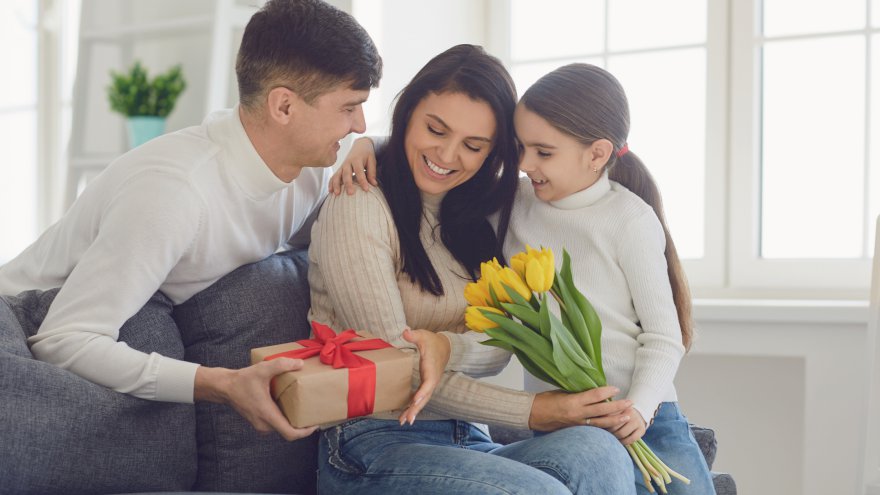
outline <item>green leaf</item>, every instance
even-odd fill
[[[574,298],[583,316],[586,323],[592,344],[593,352],[593,360],[604,379],[604,369],[602,359],[601,341],[602,325],[599,317],[594,308],[587,298],[575,288],[572,286]]]
[[[537,378],[545,382],[553,385],[561,389],[564,389],[563,385],[556,382],[550,375],[545,373],[537,364],[535,364],[527,354],[517,349],[514,349],[514,353],[517,357],[523,368]]]
[[[485,311],[482,313],[492,321],[498,324],[499,328],[486,329],[485,333],[491,337],[509,343],[514,348],[527,354],[534,363],[548,375],[552,377],[556,383],[565,386],[561,387],[567,390],[571,388],[569,381],[557,368],[553,360],[553,351],[550,342],[521,324],[501,315]]]
[[[566,250],[563,250],[563,263],[558,282],[559,293],[565,306],[563,310],[566,314],[573,334],[579,345],[589,356],[595,360],[595,351],[591,337],[587,325],[574,297],[571,289],[575,290],[571,272],[571,264],[570,257]]]
[[[540,324],[539,319],[539,313],[533,310],[527,301],[524,305],[520,304],[502,303],[502,308],[515,317],[520,319],[523,323],[535,332],[540,332],[539,328]]]
[[[549,340],[551,335],[551,329],[549,307],[546,293],[542,295],[542,299],[539,311],[539,329],[540,333],[545,339]]]
[[[556,338],[553,342],[554,348],[554,352],[559,347],[590,379],[590,388],[594,388],[597,386],[604,386],[606,383],[604,373],[599,370],[591,359],[587,356],[584,353],[569,331],[555,315],[551,315],[551,326],[553,334]]]
[[[526,306],[530,303],[526,299],[521,296],[518,292],[508,285],[502,282],[501,284],[505,289],[512,301],[516,304]]]
[[[497,347],[508,351],[514,354],[515,350],[512,345],[500,340],[491,338],[486,340],[479,342],[484,345]]]
[[[566,387],[565,390],[572,392],[578,392],[591,389],[596,388],[596,384],[591,380],[582,367],[578,366],[564,350],[559,341],[559,333],[554,331],[551,335],[553,346],[553,359],[559,371],[568,381],[573,386],[570,388]]]

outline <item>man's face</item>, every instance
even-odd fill
[[[292,146],[291,155],[295,157],[295,166],[314,167],[327,167],[335,163],[340,146],[339,141],[351,133],[364,133],[366,128],[362,105],[369,97],[369,90],[355,90],[343,85],[323,94],[314,100],[310,104],[299,98],[295,99],[293,111],[296,116],[295,124],[291,126],[290,138]]]

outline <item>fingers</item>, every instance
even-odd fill
[[[361,187],[365,191],[369,191],[369,185],[367,181],[366,169],[362,166],[356,166],[352,163],[353,173],[353,178]]]
[[[367,160],[366,167],[366,176],[370,184],[374,186],[378,186],[376,174],[377,166],[377,162],[374,154]]]
[[[401,413],[398,419],[400,424],[403,425],[406,423],[413,424],[417,416],[429,401],[436,383],[432,385],[423,382],[413,396],[413,399],[409,406]]]
[[[602,402],[612,398],[619,393],[619,389],[617,387],[609,386],[605,386],[574,394],[585,404],[589,404]]]
[[[259,373],[261,373],[270,378],[282,373],[301,369],[304,363],[302,359],[280,358],[279,358],[268,361],[264,361],[255,365],[254,365]]]

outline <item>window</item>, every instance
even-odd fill
[[[874,221],[880,212],[880,148],[880,135],[880,0],[820,0],[805,3],[794,0],[713,1],[703,0],[560,0],[539,2],[514,0],[492,2],[492,28],[493,51],[506,58],[520,93],[544,73],[568,62],[585,62],[603,66],[620,79],[630,99],[632,122],[629,144],[652,171],[662,192],[670,227],[697,296],[864,297],[869,283]]]
[[[0,239],[0,264],[14,257],[60,214],[61,203],[60,178],[64,171],[65,147],[69,133],[71,98],[76,52],[76,27],[78,23],[79,1],[44,0],[39,2],[28,0],[11,0],[0,3],[0,30],[3,34],[0,55],[8,67],[14,68],[14,75],[0,79],[0,133],[4,138],[4,158],[0,164],[0,223],[4,231]]]
[[[723,172],[723,143],[714,142],[715,136],[723,133],[724,122],[717,113],[725,98],[723,79],[708,69],[715,60],[722,58],[725,47],[723,18],[717,21],[711,35],[707,20],[722,15],[717,3],[704,0],[673,0],[665,2],[646,0],[558,0],[550,2],[512,0],[495,6],[507,10],[505,17],[509,19],[509,36],[501,43],[520,95],[543,74],[567,63],[584,62],[601,66],[615,75],[627,91],[631,110],[630,149],[641,157],[654,175],[663,194],[668,221],[681,256],[686,259],[692,284],[702,286],[714,284],[723,277],[723,225],[713,219],[723,218],[723,194],[719,193]]]

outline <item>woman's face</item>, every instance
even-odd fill
[[[472,99],[463,93],[428,93],[416,106],[408,123],[404,143],[405,152],[417,186],[423,192],[431,194],[444,193],[465,182],[475,175],[493,148],[496,129],[496,120],[490,106],[485,102]]]
[[[521,104],[517,104],[514,116],[515,131],[522,148],[519,167],[531,180],[536,196],[543,201],[552,201],[561,199],[586,188],[596,182],[601,172],[601,166],[598,167],[600,173],[593,172],[594,162],[593,146],[584,145],[571,136],[558,130],[546,120]]]

